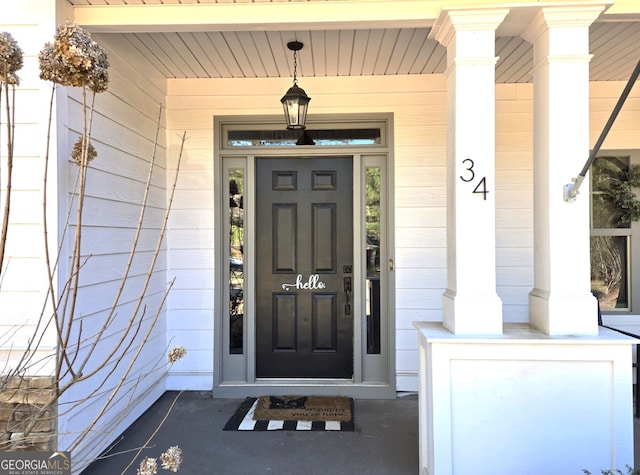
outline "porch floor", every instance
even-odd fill
[[[184,460],[179,473],[192,474],[214,473],[240,475],[273,474],[338,475],[360,473],[371,475],[393,475],[416,474],[419,465],[418,448],[418,399],[416,394],[400,394],[396,400],[355,400],[356,432],[308,432],[304,431],[244,432],[222,431],[223,427],[242,401],[235,399],[214,399],[210,391],[183,392],[166,420],[162,422],[178,392],[168,391],[124,433],[112,452],[121,454],[99,460],[83,471],[81,475],[119,475],[135,456],[135,452],[123,452],[141,447],[158,428],[157,433],[126,474],[135,474],[139,462],[144,456],[157,457],[170,446],[177,445],[184,450]],[[634,418],[635,466],[640,468],[640,418]]]
[[[261,474],[350,475],[357,473],[388,475],[416,474],[419,466],[418,447],[418,399],[416,394],[400,394],[396,400],[355,400],[356,432],[317,432],[297,431],[249,432],[222,431],[223,427],[242,401],[237,399],[213,399],[211,391],[183,392],[164,423],[161,423],[178,392],[171,391],[166,393],[122,435],[122,439],[112,450],[116,453],[143,446],[160,424],[161,428],[126,474],[135,474],[140,460],[146,456],[157,457],[171,446],[177,445],[184,451],[184,459],[179,474],[216,474],[251,475]],[[135,451],[99,460],[83,471],[83,475],[119,475],[134,457]],[[159,469],[158,473],[169,473]]]

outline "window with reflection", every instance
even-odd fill
[[[228,210],[229,222],[229,300],[229,350],[230,354],[242,354],[244,339],[244,252],[244,207],[243,199],[244,169],[229,169],[229,206]]]
[[[365,208],[364,213],[365,217],[366,253],[366,305],[367,327],[367,354],[380,354],[381,337],[380,332],[381,328],[380,321],[380,249],[381,227],[381,167],[367,167],[365,173]]]
[[[316,129],[308,128],[303,131],[307,139],[301,143],[300,131],[285,129],[237,130],[229,129],[226,134],[226,147],[230,148],[243,147],[284,147],[300,145],[313,145],[323,147],[381,145],[382,128],[354,128],[347,129]]]
[[[603,156],[596,158],[591,167],[591,234],[590,243],[591,265],[591,290],[598,299],[601,310],[631,310],[631,273],[632,266],[630,249],[634,239],[632,219],[627,201],[635,192],[630,185],[631,173],[635,165],[628,154],[619,156]]]

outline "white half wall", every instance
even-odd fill
[[[520,324],[506,324],[502,337],[465,337],[452,335],[439,324],[417,323],[421,370],[419,409],[420,419],[420,473],[432,475],[492,474],[580,474],[584,468],[596,474],[602,469],[624,469],[627,464],[633,467],[633,418],[631,376],[631,345],[635,340],[606,329],[596,336],[574,337],[551,337]]]

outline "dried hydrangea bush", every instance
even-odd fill
[[[39,55],[40,78],[64,86],[89,88],[94,94],[106,91],[108,87],[108,69],[109,65],[106,50],[91,38],[90,34],[82,28],[72,23],[57,27],[53,43],[46,43]],[[74,145],[71,155],[72,160],[79,166],[90,162],[97,156],[97,152],[90,142],[81,137]]]
[[[183,459],[183,453],[181,448],[177,446],[172,446],[159,457],[162,463],[162,468],[169,471],[173,472],[177,472],[179,469]]]
[[[74,163],[79,166],[82,164],[84,151],[83,144],[83,139],[81,136],[75,143],[72,149],[71,156]],[[86,152],[87,157],[86,162],[89,163],[94,160],[97,156],[97,152],[94,146],[88,141],[88,148]]]
[[[157,473],[158,468],[156,458],[146,457],[141,462],[139,466],[137,471],[137,475],[152,475]]]
[[[6,32],[2,32],[0,35],[0,83],[11,85],[19,85],[19,78],[16,73],[23,67],[23,52],[12,35]]]
[[[88,32],[75,24],[68,23],[57,28],[53,43],[47,43],[39,55],[40,73],[40,78],[49,81],[65,86],[82,87],[87,87],[95,93],[104,92],[108,87],[108,65],[107,53],[98,43],[93,40]]]
[[[183,459],[183,453],[179,446],[171,446],[167,451],[161,454],[160,459],[162,463],[162,469],[172,472],[178,472]],[[150,457],[145,457],[140,463],[137,470],[137,475],[153,475],[157,473],[158,469],[157,459]]]
[[[186,349],[182,346],[178,346],[171,348],[168,354],[168,362],[172,364],[173,364],[179,360],[186,355]]]

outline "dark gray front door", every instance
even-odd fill
[[[256,160],[257,205],[256,228],[256,376],[260,378],[353,378],[353,315],[352,288],[353,247],[352,160],[348,158],[261,158]]]

